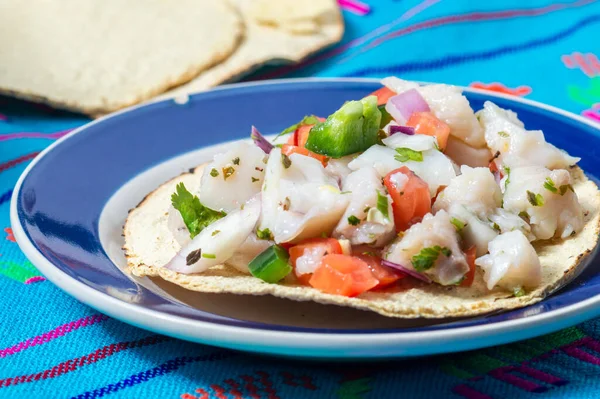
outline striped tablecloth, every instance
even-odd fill
[[[600,398],[600,322],[592,321],[554,334],[510,345],[465,353],[382,364],[354,364],[341,367],[261,358],[176,340],[141,330],[104,316],[64,294],[44,278],[17,248],[9,226],[9,198],[18,176],[37,153],[70,130],[88,121],[85,117],[60,112],[44,107],[0,97],[0,302],[0,398],[96,397],[213,399],[338,398],[345,399],[406,397],[411,398]],[[600,122],[600,1],[506,0],[364,0],[367,4],[342,0],[347,29],[342,43],[297,66],[263,70],[253,75],[253,79],[298,76],[360,76],[379,77],[391,74],[414,80],[446,82],[514,94],[548,103]]]

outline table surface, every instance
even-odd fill
[[[441,397],[474,399],[505,398],[600,398],[600,322],[595,320],[546,336],[509,345],[470,352],[382,364],[373,363],[337,365],[297,362],[252,356],[185,342],[140,330],[103,315],[67,296],[44,278],[18,249],[9,227],[9,201],[15,181],[36,154],[71,129],[89,121],[84,117],[57,111],[37,105],[0,97],[0,360],[0,398],[35,397],[102,397],[212,399],[235,398],[336,398],[347,399],[400,397],[421,398]],[[299,65],[258,71],[250,79],[308,76],[380,77],[393,74],[411,80],[444,82],[505,92],[551,104],[600,122],[600,2],[585,0],[554,3],[548,0],[487,0],[366,0],[371,10],[363,16],[362,7],[351,7],[352,1],[345,1],[346,34],[340,44]]]

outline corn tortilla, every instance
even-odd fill
[[[385,316],[403,318],[439,318],[473,316],[495,311],[517,308],[536,303],[568,282],[578,274],[581,266],[595,248],[600,230],[600,192],[595,183],[588,179],[579,167],[571,168],[574,189],[584,210],[584,228],[580,233],[565,240],[552,240],[533,242],[542,266],[542,284],[519,298],[499,288],[488,292],[483,280],[483,273],[478,267],[473,285],[469,287],[445,287],[435,284],[416,283],[413,279],[406,278],[393,290],[367,292],[353,298],[323,293],[311,287],[298,284],[292,276],[278,284],[268,284],[257,278],[242,273],[227,265],[216,266],[200,274],[182,274],[162,267],[181,249],[167,227],[167,215],[170,204],[170,196],[179,182],[183,182],[190,191],[196,192],[199,187],[203,166],[199,166],[191,173],[185,173],[165,183],[151,193],[134,209],[130,211],[124,227],[124,248],[129,272],[136,276],[158,276],[189,290],[202,292],[256,295],[271,295],[298,301],[307,301],[344,306],[376,312]]]

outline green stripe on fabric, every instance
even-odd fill
[[[480,375],[485,374],[494,369],[508,365],[500,360],[499,360],[487,355],[479,353],[472,353],[474,354],[467,355],[456,361],[457,366],[461,368],[469,371],[475,374]]]
[[[463,379],[468,379],[474,376],[473,374],[459,368],[455,366],[451,360],[444,360],[439,366],[441,371],[452,376]]]
[[[0,262],[0,274],[20,282],[24,282],[28,279],[35,276],[35,272],[28,267],[23,267],[23,266],[13,262]]]
[[[543,342],[547,345],[552,349],[569,344],[586,336],[582,331],[575,327],[567,329],[538,338],[538,340]]]
[[[490,349],[491,354],[497,357],[502,358],[513,363],[521,363],[532,358],[533,357],[529,351],[524,351],[520,350],[513,345],[505,345],[507,346],[496,347]]]

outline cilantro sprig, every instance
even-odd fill
[[[388,198],[387,196],[382,194],[378,191],[377,192],[377,202],[376,207],[377,209],[385,218],[389,220],[388,203]]]
[[[191,238],[193,238],[209,225],[226,216],[226,212],[215,211],[205,206],[200,202],[199,198],[188,191],[183,183],[179,183],[176,187],[176,192],[172,194],[171,201],[174,208],[179,211],[185,224],[188,229]]]
[[[451,256],[452,253],[450,249],[436,245],[436,246],[424,248],[416,255],[411,258],[412,265],[416,271],[421,272],[425,271],[429,269],[434,265],[440,254],[442,254],[447,257]]]
[[[529,202],[532,206],[543,206],[545,202],[543,197],[541,194],[537,193],[537,194],[527,190],[526,195],[527,193],[527,198]]]
[[[396,150],[397,154],[394,157],[396,161],[403,162],[411,161],[422,162],[423,160],[423,156],[422,152],[413,150],[409,148],[397,148]]]

